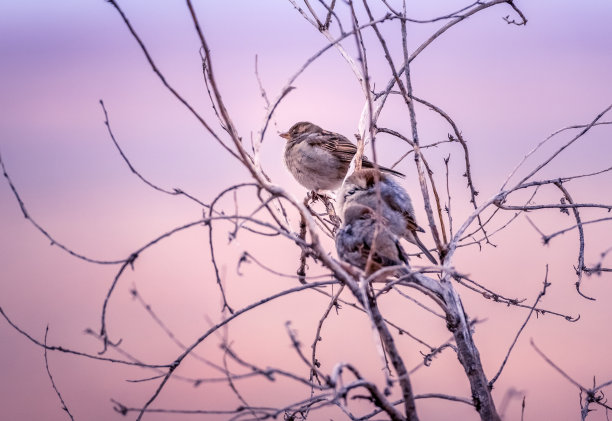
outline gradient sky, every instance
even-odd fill
[[[121,259],[162,232],[202,217],[202,210],[185,199],[163,195],[147,187],[131,173],[110,141],[99,100],[104,100],[115,136],[141,173],[164,188],[181,188],[207,203],[228,185],[251,181],[248,174],[202,130],[195,119],[164,89],[113,7],[105,1],[2,1],[0,5],[0,150],[7,169],[32,217],[60,242],[94,259]],[[612,3],[606,0],[516,2],[530,21],[524,28],[506,24],[501,18],[514,12],[504,5],[494,7],[452,29],[420,55],[412,67],[414,94],[442,107],[456,121],[470,144],[474,178],[482,201],[496,193],[512,169],[532,147],[559,128],[589,122],[612,102]],[[583,290],[597,301],[580,299],[574,288],[578,243],[573,231],[545,245],[523,216],[495,238],[496,247],[461,249],[456,256],[456,268],[504,295],[534,301],[542,284],[547,263],[551,285],[541,307],[582,318],[576,324],[548,315],[533,319],[523,333],[493,393],[499,410],[505,392],[513,388],[526,395],[525,420],[573,420],[579,417],[578,390],[540,359],[529,344],[530,338],[572,377],[585,385],[612,379],[611,345],[612,287],[610,275],[585,277]],[[24,219],[5,179],[0,182],[0,306],[22,328],[40,341],[49,325],[48,343],[96,353],[101,345],[83,329],[99,330],[102,302],[118,267],[91,265],[68,255],[49,242]],[[257,54],[260,76],[270,98],[275,98],[290,76],[327,42],[287,1],[196,1],[224,99],[244,140],[257,133],[266,114],[254,71]],[[142,255],[119,283],[108,310],[111,335],[139,359],[161,363],[172,361],[180,352],[128,292],[134,286],[183,343],[190,343],[219,317],[220,299],[211,266],[207,230],[198,228],[176,235]],[[280,161],[283,142],[276,134],[298,120],[308,120],[353,138],[363,105],[361,90],[348,66],[334,49],[329,51],[307,69],[278,109],[262,148],[262,165],[272,180],[300,198],[305,194]],[[202,79],[198,40],[184,3],[140,0],[120,3],[170,83],[217,128]],[[302,375],[308,372],[292,350],[283,324],[289,319],[308,350],[327,300],[311,292],[277,301],[230,326],[229,336],[240,353],[261,366],[275,364]],[[115,366],[49,352],[50,370],[76,420],[126,419],[112,410],[110,397],[138,407],[148,398],[156,383],[129,383],[124,380],[152,376],[150,371]],[[42,350],[0,320],[0,418],[10,420],[67,420],[46,374]],[[219,224],[214,236],[230,300],[235,309],[298,283],[294,280],[271,276],[252,265],[235,268],[244,249],[284,273],[295,273],[299,251],[286,240],[256,238],[244,233],[228,244],[229,224]],[[327,321],[319,353],[327,371],[338,361],[353,361],[367,375],[380,382],[380,369],[367,320],[346,307]],[[488,301],[464,288],[458,288],[469,316],[487,320],[476,328],[475,338],[488,376],[492,376],[528,312]],[[554,161],[540,177],[576,175],[610,167],[612,159],[610,128],[597,128]],[[175,381],[156,402],[160,407],[228,409],[238,405],[229,388],[210,383],[197,388]],[[469,396],[468,384],[454,355],[449,351],[411,377],[417,393],[438,392]],[[382,299],[385,314],[435,345],[450,337],[444,323],[395,296]],[[459,147],[446,145],[428,153],[438,183],[444,184],[443,158],[451,153],[454,228],[470,213]],[[261,405],[280,405],[304,398],[291,384],[245,381],[240,387],[249,401]],[[611,174],[567,185],[577,202],[611,203]],[[422,420],[477,419],[476,412],[462,404],[418,402]],[[586,265],[592,265],[610,245],[611,223],[586,228]],[[444,140],[450,129],[438,116],[421,107],[416,109],[422,143]],[[374,39],[368,34],[371,71],[377,89],[388,83],[388,70]],[[546,234],[574,223],[555,209],[529,215]],[[426,19],[458,8],[462,2],[446,1],[413,5],[409,15]],[[409,132],[407,114],[397,99],[382,116],[379,124]],[[426,221],[411,158],[397,167],[406,174],[405,187],[413,193],[419,221]],[[377,151],[380,162],[390,166],[405,150],[402,144],[381,135]],[[398,341],[410,367],[418,365],[423,347],[403,337]],[[571,137],[569,133],[553,141],[526,163],[523,174]],[[440,23],[409,28],[410,49],[438,28]],[[191,359],[177,373],[197,377],[217,374]],[[219,360],[218,336],[197,349],[200,354]],[[385,30],[397,60],[401,57],[397,24]],[[511,400],[505,419],[520,419],[520,399]],[[251,190],[239,196],[246,210],[255,202]],[[558,192],[544,189],[541,197],[557,202]],[[588,420],[605,420],[599,408]],[[328,417],[343,419],[340,411],[330,411]],[[221,204],[233,212],[232,197]],[[583,212],[586,219],[602,213]],[[352,51],[353,39],[344,43]]]

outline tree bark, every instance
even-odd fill
[[[482,421],[501,421],[497,411],[488,386],[488,381],[483,369],[478,350],[474,344],[466,314],[465,313],[460,298],[454,289],[451,283],[447,280],[443,285],[444,300],[447,305],[447,326],[454,336],[457,347],[458,358],[464,369],[470,383],[473,403],[480,416]]]

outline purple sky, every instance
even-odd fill
[[[4,0],[0,5],[0,153],[32,217],[60,242],[95,259],[120,259],[161,233],[201,217],[201,209],[190,202],[156,193],[131,174],[109,139],[99,101],[104,100],[116,138],[142,174],[167,189],[179,187],[208,203],[227,186],[252,180],[160,83],[114,8],[105,2]],[[506,24],[501,18],[514,12],[505,5],[494,7],[453,28],[418,57],[412,68],[414,94],[442,107],[458,123],[471,148],[474,178],[482,200],[495,194],[520,159],[547,135],[565,126],[588,123],[612,102],[612,3],[606,0],[516,3],[530,20],[525,28]],[[550,315],[531,320],[493,393],[498,405],[511,387],[527,395],[526,419],[578,419],[578,391],[535,354],[530,337],[573,377],[585,385],[612,379],[611,361],[612,280],[609,275],[584,279],[584,290],[598,301],[585,301],[574,292],[577,233],[568,233],[546,247],[523,216],[512,228],[496,237],[497,248],[466,248],[457,253],[456,268],[506,295],[534,301],[549,263],[551,286],[541,305],[582,319],[574,325]],[[89,265],[55,248],[24,219],[6,181],[0,182],[0,268],[0,305],[19,326],[41,341],[49,324],[49,343],[97,353],[100,343],[82,333],[85,328],[99,329],[102,302],[118,267]],[[243,140],[257,134],[266,113],[254,72],[255,54],[263,84],[272,99],[297,69],[327,42],[287,1],[197,1],[197,10],[211,49],[219,85]],[[137,358],[165,364],[180,353],[128,292],[134,285],[184,343],[190,343],[219,316],[220,300],[210,262],[207,231],[200,228],[182,233],[144,254],[122,279],[109,308],[112,331]],[[261,164],[272,180],[302,198],[305,190],[290,177],[281,160],[283,140],[276,135],[298,120],[309,120],[353,138],[364,100],[352,72],[333,48],[307,69],[278,109],[262,146]],[[196,34],[183,3],[138,1],[120,3],[169,82],[218,129],[204,86]],[[122,368],[50,352],[49,366],[69,408],[77,420],[125,419],[111,409],[110,397],[138,406],[149,397],[154,385],[124,381],[154,375],[149,371]],[[46,375],[42,351],[1,320],[0,419],[67,420]],[[291,319],[307,348],[327,301],[313,294],[286,298],[233,325],[229,331],[237,349],[263,365],[276,363],[301,374],[307,371],[291,350],[283,322]],[[219,225],[215,234],[228,292],[236,308],[297,283],[293,280],[271,277],[250,264],[239,277],[235,267],[244,249],[257,250],[262,261],[274,264],[284,273],[294,273],[298,254],[291,244],[243,235],[228,245],[227,235],[232,225]],[[489,377],[495,372],[527,312],[487,301],[465,289],[459,290],[469,315],[487,320],[474,333]],[[321,352],[329,370],[339,360],[361,363],[365,374],[380,378],[378,362],[366,319],[346,308],[329,320]],[[610,129],[597,129],[559,156],[540,177],[575,175],[611,167]],[[412,377],[418,393],[436,391],[467,396],[470,390],[453,353],[446,353]],[[157,404],[161,407],[234,408],[237,404],[229,388],[208,384],[197,389],[179,382],[166,389]],[[403,321],[436,344],[450,336],[443,323],[396,298],[385,298],[388,317]],[[432,167],[443,183],[443,158],[452,153],[455,224],[470,214],[458,146],[432,151]],[[272,405],[297,399],[283,384],[246,382],[241,386],[250,400]],[[477,419],[475,411],[462,405],[421,402],[418,410],[423,419]],[[611,173],[585,183],[575,182],[576,201],[610,202]],[[444,140],[450,129],[439,117],[422,107],[416,109],[422,143]],[[593,264],[610,245],[611,223],[587,228],[586,264]],[[556,210],[529,215],[547,233],[574,223]],[[373,37],[370,62],[376,89],[386,85],[389,72]],[[404,186],[414,193],[418,221],[426,221],[411,158],[397,167],[408,174]],[[452,0],[414,8],[410,16],[425,19],[464,5]],[[408,130],[406,110],[398,100],[381,118],[381,124]],[[387,166],[401,155],[396,142],[381,136],[377,158]],[[570,138],[570,133],[552,142],[525,164],[522,175]],[[409,29],[410,49],[439,27],[440,23]],[[212,376],[216,373],[190,359],[179,373],[188,376]],[[400,345],[411,366],[419,364],[418,345],[405,339]],[[399,25],[387,27],[396,60],[400,60]],[[198,349],[202,355],[218,356],[218,337]],[[520,401],[511,401],[506,419],[520,419]],[[587,419],[606,420],[600,409]],[[558,202],[558,193],[550,191],[542,196]],[[232,212],[233,201],[222,203]],[[354,40],[344,42],[352,52]],[[328,416],[343,418],[339,410]],[[247,193],[244,204],[254,203]]]

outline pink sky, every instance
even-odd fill
[[[170,228],[200,219],[203,210],[186,199],[158,194],[132,175],[108,137],[99,100],[104,100],[116,138],[141,173],[161,187],[182,189],[208,203],[228,185],[251,181],[249,175],[203,131],[194,118],[161,86],[116,11],[107,2],[6,0],[0,4],[0,151],[8,172],[33,218],[60,242],[94,259],[120,259]],[[612,4],[605,0],[580,2],[516,2],[530,21],[524,28],[506,24],[501,18],[513,12],[505,5],[494,7],[455,27],[419,56],[412,67],[414,94],[442,107],[456,121],[470,144],[474,179],[483,201],[497,192],[511,170],[531,148],[560,127],[588,123],[612,102]],[[611,356],[612,282],[610,275],[583,279],[583,292],[598,299],[591,303],[575,294],[573,266],[577,258],[577,232],[569,232],[546,247],[523,216],[512,227],[494,239],[498,247],[460,249],[455,259],[456,268],[506,296],[535,300],[548,263],[550,286],[541,307],[582,318],[576,324],[548,315],[530,320],[493,392],[499,409],[504,393],[512,387],[526,394],[526,420],[579,418],[578,390],[542,361],[529,344],[530,338],[581,384],[612,380]],[[83,329],[99,329],[103,299],[118,267],[87,264],[54,247],[21,216],[18,204],[4,179],[0,183],[0,268],[0,307],[22,328],[40,341],[49,325],[49,343],[96,354],[101,348]],[[327,42],[288,2],[213,1],[197,4],[201,24],[211,48],[219,85],[238,129],[246,141],[259,130],[265,111],[253,69],[257,53],[261,80],[272,99],[298,68]],[[156,363],[170,363],[180,352],[129,294],[133,284],[180,340],[190,343],[219,318],[220,299],[210,261],[207,230],[199,227],[175,236],[143,254],[121,280],[108,308],[111,337],[124,339],[123,346],[140,359]],[[293,84],[297,88],[281,103],[262,147],[262,165],[272,180],[300,198],[305,193],[284,168],[281,158],[283,141],[276,134],[299,120],[308,120],[353,138],[364,102],[359,85],[339,54],[330,49]],[[184,4],[138,1],[121,4],[168,80],[218,129],[202,81],[198,41]],[[308,371],[292,349],[283,324],[290,319],[309,354],[314,331],[328,300],[310,292],[281,299],[232,324],[228,332],[236,348],[252,362],[264,366],[275,364],[304,376]],[[147,400],[157,383],[125,382],[154,375],[148,370],[115,366],[50,351],[49,364],[58,387],[76,420],[126,419],[113,411],[110,397],[137,407]],[[67,420],[46,374],[42,350],[0,320],[0,418],[10,420]],[[299,251],[289,240],[256,238],[243,232],[228,245],[229,224],[215,225],[215,239],[231,304],[238,309],[257,299],[297,285],[297,280],[271,276],[251,264],[235,270],[244,249],[284,273],[295,273]],[[369,376],[381,383],[380,369],[368,321],[347,306],[326,322],[319,353],[327,371],[340,361],[354,362]],[[488,320],[477,326],[475,336],[488,377],[494,374],[528,311],[499,305],[458,286],[469,316]],[[610,129],[600,127],[562,154],[541,177],[574,175],[611,167]],[[158,407],[230,409],[239,405],[227,386],[214,383],[196,387],[175,381],[159,396]],[[469,396],[469,386],[454,354],[447,352],[411,377],[416,393],[438,392]],[[435,345],[451,336],[442,322],[396,296],[382,299],[384,314]],[[452,152],[454,228],[470,213],[458,146],[444,145],[428,155],[441,186],[444,179],[443,158]],[[259,405],[282,405],[307,397],[288,384],[246,381],[239,386],[250,401]],[[478,419],[476,412],[464,404],[419,402],[419,416],[425,420]],[[611,173],[587,182],[568,183],[576,201],[610,203]],[[611,244],[612,223],[587,227],[586,265],[592,265]],[[417,107],[422,143],[444,140],[450,129],[433,113]],[[573,224],[573,220],[553,209],[529,215],[547,233]],[[419,222],[426,220],[411,158],[397,167],[408,174],[403,185],[413,194]],[[403,145],[381,135],[377,144],[380,163],[391,164],[404,152]],[[371,65],[377,89],[388,83],[386,64],[372,37]],[[409,131],[406,112],[400,102],[381,117],[381,124]],[[438,6],[415,6],[410,15],[424,19],[457,8],[460,2],[450,1]],[[418,364],[423,347],[403,336],[398,341],[410,368]],[[219,375],[194,360],[187,360],[177,374],[195,377]],[[435,24],[408,30],[412,48],[440,25]],[[218,336],[199,347],[197,353],[219,359]],[[569,138],[558,138],[526,164],[526,171]],[[511,401],[505,419],[520,419],[520,400]],[[241,196],[246,210],[255,202],[250,190]],[[550,189],[543,195],[555,203],[561,197]],[[605,413],[599,409],[588,420],[606,420]],[[343,419],[340,410],[330,410],[326,418]],[[389,26],[389,37],[399,34],[399,25]],[[232,198],[220,205],[233,212]],[[398,61],[402,52],[392,43]],[[170,419],[149,414],[145,419]],[[584,211],[586,219],[600,214]]]

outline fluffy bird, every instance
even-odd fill
[[[434,265],[439,264],[417,236],[417,232],[425,232],[417,223],[410,197],[404,189],[390,177],[383,172],[379,172],[374,169],[362,169],[351,174],[345,181],[338,194],[340,213],[341,219],[346,220],[348,209],[357,204],[376,210],[381,206],[380,212],[383,219],[391,232],[397,236],[403,238],[417,246]],[[377,187],[380,192],[380,200],[377,193]]]
[[[378,219],[375,211],[369,207],[357,204],[353,204],[345,209],[344,221],[336,236],[336,247],[338,255],[341,259],[364,270],[369,275],[383,267],[404,264],[408,263],[406,255],[399,242],[398,238]]]
[[[296,180],[303,186],[310,190],[316,191],[325,190],[335,190],[341,186],[343,180],[347,173],[350,163],[357,151],[357,147],[342,135],[325,130],[316,125],[309,122],[297,122],[286,132],[279,135],[287,140],[284,155],[284,160],[287,167]],[[402,173],[383,167],[378,167],[384,172],[403,177]],[[373,168],[374,164],[363,156],[362,167],[367,168]]]

